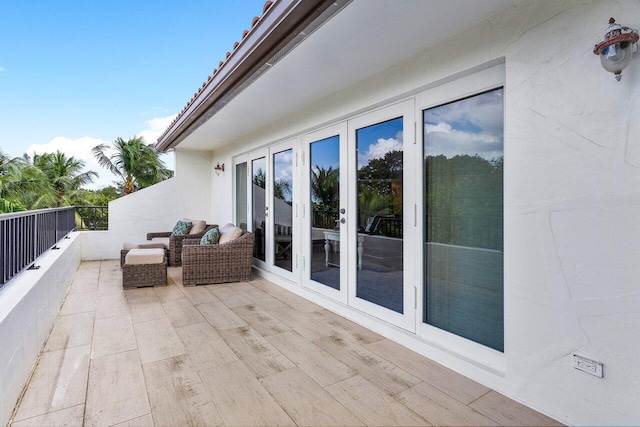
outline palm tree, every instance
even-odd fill
[[[99,175],[94,171],[82,171],[86,163],[72,156],[68,157],[63,153],[59,151],[55,153],[46,153],[39,155],[34,153],[33,161],[33,165],[41,170],[46,176],[53,189],[53,201],[46,203],[55,207],[88,204],[84,196],[85,191],[81,187],[92,182]]]
[[[10,158],[3,153],[0,148],[0,213],[22,211],[34,208],[37,200],[47,197],[52,194],[52,190],[46,175],[41,170],[30,163],[27,157]]]
[[[3,152],[0,148],[0,213],[5,213],[25,210],[25,207],[16,199],[12,193],[12,184],[15,182],[16,168],[14,161],[3,153]]]
[[[339,169],[334,169],[331,166],[326,169],[323,167],[317,166],[311,170],[311,184],[312,200],[317,204],[324,209],[328,209],[337,210],[339,205]]]
[[[117,183],[125,196],[139,189],[144,188],[174,176],[172,171],[166,168],[164,162],[159,158],[159,154],[154,147],[145,143],[141,137],[135,136],[126,141],[119,137],[114,141],[115,153],[109,157],[104,151],[109,148],[107,144],[101,144],[93,148],[92,152],[101,166],[107,169],[122,180]]]

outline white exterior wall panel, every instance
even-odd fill
[[[15,405],[25,385],[58,315],[63,301],[72,282],[73,277],[81,262],[79,233],[71,233],[70,238],[57,243],[59,250],[49,250],[35,260],[40,269],[25,271],[16,276],[0,290],[0,425],[5,425],[9,420]]]
[[[109,231],[82,232],[82,256],[84,260],[119,259],[123,242],[132,241],[144,241],[148,232],[171,231],[178,220],[184,218],[203,219],[210,223],[217,220],[212,214],[211,200],[216,199],[217,188],[212,192],[212,183],[213,168],[209,153],[182,150],[176,157],[176,169],[174,178],[162,182],[113,201],[109,203]]]

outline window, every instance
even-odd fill
[[[498,88],[423,111],[424,141],[424,166],[425,234],[424,238],[425,270],[425,303],[424,322],[500,351],[504,351],[503,264],[503,88]]]

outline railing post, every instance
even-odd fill
[[[38,214],[32,214],[33,216],[33,222],[34,230],[33,237],[32,254],[33,260],[35,264],[35,258],[37,258],[38,248],[37,243],[39,239]]]

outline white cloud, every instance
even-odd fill
[[[46,144],[35,144],[28,147],[26,153],[33,157],[34,152],[40,154],[47,152],[50,153],[58,151],[62,152],[70,157],[72,156],[85,162],[85,171],[93,170],[100,175],[93,183],[85,186],[90,189],[98,189],[107,186],[113,185],[113,181],[117,180],[117,177],[107,170],[99,165],[91,150],[96,146],[100,144],[105,144],[111,148],[113,142],[91,137],[85,137],[74,139],[63,137],[56,137]],[[150,119],[145,122],[147,128],[138,133],[137,136],[142,136],[147,143],[155,143],[157,139],[164,131],[173,119],[173,116]],[[174,154],[170,153],[161,157],[168,169],[174,169]],[[106,155],[112,155],[108,149]]]
[[[437,125],[425,124],[425,132],[427,144],[425,150],[425,155],[443,155],[449,158],[459,155],[467,155],[472,156],[477,155],[487,160],[503,155],[503,144],[501,136],[484,133],[467,132],[455,129],[448,123],[439,122]]]
[[[137,135],[143,137],[147,144],[155,144],[160,136],[161,136],[171,123],[175,116],[175,115],[169,116],[150,119],[144,123],[149,127]]]
[[[282,179],[292,182],[293,174],[293,156],[291,150],[287,150],[287,151],[276,154],[275,159],[275,180]]]
[[[5,68],[1,66],[0,67],[0,72],[5,71]]]
[[[424,129],[427,144],[425,150],[427,155],[444,155],[449,158],[458,155],[477,155],[488,160],[503,155],[503,90],[494,90],[466,99],[430,109],[424,112]]]
[[[375,159],[383,158],[385,154],[391,151],[402,151],[403,147],[403,133],[401,131],[397,133],[395,138],[388,138],[386,139],[382,138],[378,139],[376,143],[371,144],[365,153],[358,152],[359,160],[359,166],[366,165],[370,160]]]

